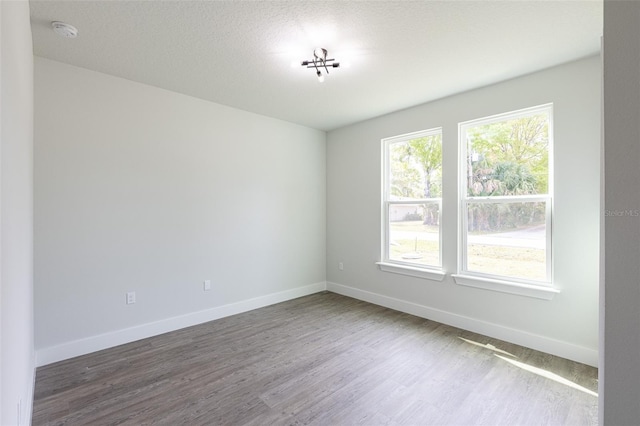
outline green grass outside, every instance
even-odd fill
[[[530,248],[510,247],[474,244],[469,246],[469,252],[467,257],[468,269],[471,271],[495,274],[528,279],[544,281],[546,277],[545,254],[545,250]]]
[[[391,231],[414,232],[420,232],[439,233],[439,226],[425,225],[420,221],[405,221],[401,222],[391,222]]]
[[[536,280],[546,280],[545,251],[540,249],[473,244],[469,248],[467,259],[468,267],[470,271]],[[419,259],[403,259],[402,255],[416,252],[416,239],[394,239],[389,252],[390,259],[432,266],[439,266],[439,247],[437,241],[417,240],[417,252],[423,256]],[[439,230],[437,226],[423,225],[421,221],[408,221],[404,222],[392,222],[391,231],[438,234]]]
[[[469,271],[544,281],[546,277],[545,256],[544,250],[528,248],[510,247],[483,245],[471,245],[467,259]],[[390,259],[432,266],[439,266],[439,248],[437,242],[433,241],[417,240],[417,251],[423,256],[419,259],[403,259],[402,256],[407,253],[415,253],[416,240],[395,240],[396,245],[390,246]]]
[[[439,266],[439,250],[438,243],[435,241],[418,240],[417,245],[417,252],[421,254],[423,257],[419,259],[403,259],[402,255],[415,252],[416,240],[394,240],[399,245],[392,245],[390,248],[390,258],[393,260],[416,263],[426,265],[435,266]]]

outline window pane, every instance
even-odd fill
[[[440,266],[440,251],[439,240],[440,236],[439,223],[439,202],[420,204],[389,204],[389,241],[388,251],[390,260],[412,263],[419,265]]]
[[[468,222],[466,271],[537,281],[548,281],[546,259],[546,202],[520,202],[478,203],[468,202]]]
[[[441,169],[442,157],[441,134],[438,133],[391,144],[388,148],[390,175],[387,181],[388,187],[389,200],[401,201],[406,200],[418,200],[428,198],[440,198],[442,189],[441,181],[442,177]]]
[[[509,119],[495,123],[483,124],[468,128],[466,133],[467,139],[467,196],[498,196],[544,194],[548,194],[549,170],[549,116],[545,111],[525,117]]]

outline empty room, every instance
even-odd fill
[[[1,368],[1,425],[177,424],[456,425],[632,425],[640,418],[640,277],[637,260],[640,256],[640,145],[640,4],[627,1],[98,1],[19,0],[0,2],[1,62],[0,238]]]

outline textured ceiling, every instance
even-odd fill
[[[185,1],[82,1],[30,0],[35,55],[182,93],[222,104],[323,130],[331,129],[594,54],[599,51],[602,31],[602,1]],[[332,69],[324,84],[318,82],[313,71],[290,63],[312,58],[313,47],[328,48],[329,56],[351,66]],[[67,39],[57,36],[51,29],[50,22],[55,20],[67,22],[79,28],[79,38]]]

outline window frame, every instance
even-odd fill
[[[458,157],[459,163],[459,191],[458,202],[459,206],[458,235],[458,274],[453,275],[456,283],[464,285],[527,295],[547,299],[551,298],[558,290],[553,287],[553,193],[554,170],[553,165],[554,140],[553,121],[553,103],[540,105],[458,123],[459,152]],[[503,196],[484,196],[474,197],[468,195],[467,162],[468,141],[467,134],[469,129],[479,126],[536,115],[544,112],[548,118],[548,179],[547,194],[542,194]],[[545,245],[545,257],[546,277],[544,281],[488,273],[469,270],[467,265],[468,255],[468,204],[473,203],[504,203],[507,202],[545,202]]]
[[[441,145],[443,140],[443,134],[442,127],[438,127],[381,139],[382,152],[381,213],[381,245],[382,261],[376,263],[382,271],[407,275],[439,281],[443,281],[445,274],[442,267],[443,261],[442,237],[443,233],[441,222],[442,216],[442,197],[423,198],[418,200],[390,200],[390,181],[391,163],[389,154],[391,145],[398,143],[405,143],[418,138],[436,135],[440,135]],[[438,265],[421,264],[414,262],[405,262],[390,258],[390,217],[389,213],[391,205],[405,205],[410,204],[421,205],[438,203]]]

